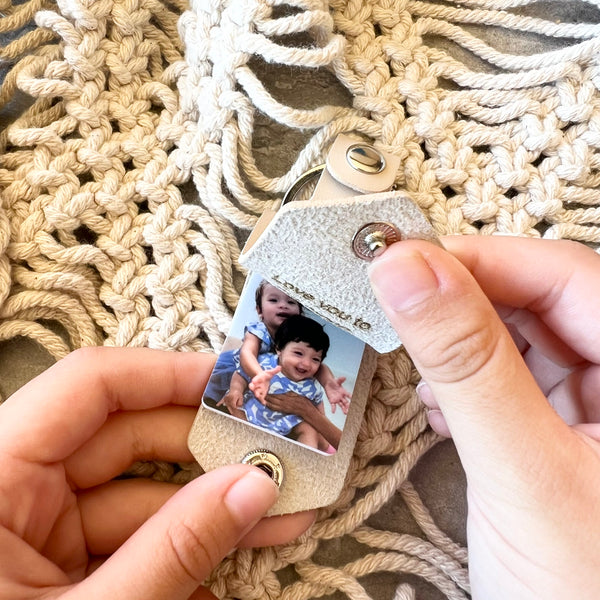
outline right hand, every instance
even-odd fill
[[[375,294],[426,383],[425,392],[437,423],[452,435],[467,477],[469,565],[473,599],[559,599],[596,600],[600,595],[600,528],[600,266],[600,256],[584,246],[567,242],[495,237],[454,237],[443,240],[448,252],[426,242],[413,240],[396,243],[370,265],[370,276]],[[517,346],[502,322],[492,302],[516,334]]]
[[[330,421],[309,399],[294,392],[290,391],[282,394],[268,394],[265,399],[265,405],[272,410],[298,415],[311,426],[337,450],[341,440],[342,431]]]

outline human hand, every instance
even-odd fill
[[[568,242],[492,237],[452,237],[443,240],[448,252],[422,241],[404,241],[392,246],[369,267],[373,290],[427,385],[420,390],[433,410],[429,418],[436,429],[445,428],[453,437],[467,476],[469,565],[473,599],[596,599],[600,591],[600,572],[596,566],[600,548],[600,382],[600,257],[590,249]],[[516,344],[493,306],[512,328]],[[551,406],[573,426],[569,427]]]
[[[265,406],[272,410],[289,414],[294,414],[306,419],[308,415],[315,407],[309,399],[293,391],[277,394],[267,394],[265,397]]]
[[[185,442],[214,360],[210,355],[162,352],[138,349],[93,348],[75,352],[14,394],[0,408],[0,598],[126,598],[134,600],[215,598],[199,585],[216,565],[234,546],[279,544],[298,535],[310,524],[313,515],[306,514],[259,520],[278,497],[273,481],[250,466],[236,465],[211,472],[184,486],[140,479],[110,481],[136,460],[192,461]]]
[[[268,392],[271,380],[273,376],[281,371],[281,366],[277,366],[271,369],[267,369],[256,375],[252,379],[249,384],[250,389],[258,400],[263,404],[265,404],[265,399]]]
[[[346,379],[345,377],[340,377],[336,378],[333,378],[326,382],[324,389],[331,406],[332,413],[335,413],[337,405],[339,405],[344,415],[347,415],[351,398],[351,394],[342,385]]]
[[[265,401],[265,405],[272,410],[298,415],[310,425],[336,449],[338,449],[341,441],[342,431],[333,424],[318,407],[305,397],[292,391],[280,394],[267,394]]]
[[[243,394],[238,391],[240,390],[230,389],[216,405],[218,407],[225,405],[229,412],[232,413],[240,409],[243,405]]]
[[[240,409],[243,404],[243,396],[238,392],[234,390],[229,390],[223,397],[216,405],[218,407],[225,405],[228,411],[232,414],[236,411]]]

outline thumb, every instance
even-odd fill
[[[278,488],[269,477],[257,468],[244,465],[234,465],[212,471],[184,486],[114,554],[88,578],[74,588],[78,598],[84,597],[88,599],[127,598],[134,600],[156,600],[166,598],[170,600],[187,600],[210,573],[250,529],[262,518],[278,497]]]
[[[411,240],[394,244],[369,266],[372,287],[377,298],[424,380],[428,383],[443,413],[468,475],[480,473],[483,477],[500,463],[508,477],[514,477],[514,470],[523,471],[524,455],[533,461],[536,453],[532,448],[536,430],[547,434],[563,425],[550,407],[493,307],[469,272],[458,260],[441,248],[419,240]]]

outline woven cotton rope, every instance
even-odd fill
[[[572,239],[595,244],[600,239],[598,178],[600,24],[568,24],[534,16],[527,0],[465,0],[459,4],[393,0],[343,2],[239,0],[184,3],[153,0],[32,0],[18,6],[0,2],[0,32],[16,32],[15,40],[2,46],[0,57],[9,67],[0,95],[2,107],[24,92],[32,105],[0,134],[0,341],[21,335],[34,339],[58,359],[74,348],[89,345],[147,346],[180,351],[219,350],[236,304],[242,272],[237,263],[241,241],[267,206],[271,206],[300,173],[322,160],[329,144],[340,131],[363,134],[403,160],[396,182],[412,193],[440,233],[504,233]],[[218,597],[309,599],[337,592],[355,599],[370,598],[360,578],[379,571],[419,575],[450,599],[467,598],[466,552],[437,529],[407,477],[411,467],[436,441],[413,394],[418,376],[401,350],[381,358],[345,491],[334,507],[321,511],[317,524],[303,538],[283,548],[237,551],[214,572],[210,584]],[[350,92],[351,106],[290,107],[260,81],[259,66],[287,65],[292,78],[310,69],[325,69]],[[255,135],[258,119],[298,133],[306,143],[290,157],[290,169],[268,176]],[[373,529],[364,523],[392,497],[404,501],[423,531],[423,538]],[[503,30],[555,40],[554,49],[516,56],[492,45],[482,29],[491,28],[501,40]],[[319,543],[352,539],[368,549],[358,561],[333,567],[313,560]],[[144,472],[162,478],[184,477],[188,471],[146,464]],[[414,598],[410,584],[399,582],[396,600]],[[574,15],[584,7],[595,18],[594,2],[572,2]],[[297,582],[280,574],[294,564]],[[38,28],[20,30],[34,17]]]

